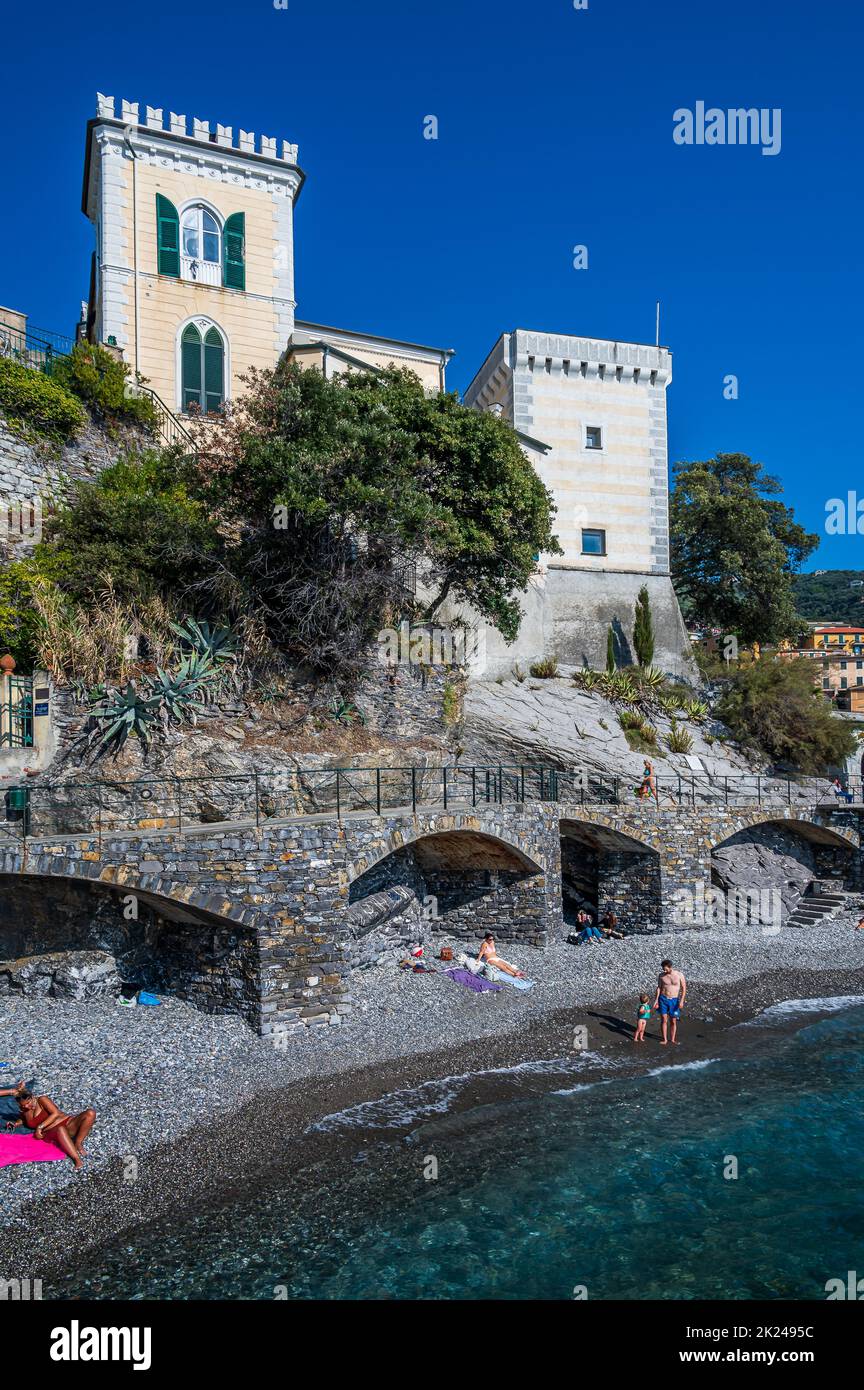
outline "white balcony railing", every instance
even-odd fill
[[[222,282],[222,269],[219,263],[204,261],[200,259],[181,254],[181,279],[211,286],[220,286]]]

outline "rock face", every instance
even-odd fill
[[[384,891],[372,894],[352,904],[345,914],[345,928],[340,926],[340,934],[347,928],[347,958],[352,968],[368,968],[378,964],[388,956],[395,958],[401,957],[409,944],[419,938],[421,930],[421,906],[416,894],[411,888],[397,884]]]
[[[644,755],[631,750],[619,722],[617,709],[598,694],[581,692],[564,675],[556,679],[512,679],[470,685],[466,696],[463,728],[464,760],[547,765],[560,768],[583,769],[587,774],[605,778],[617,776],[627,783],[640,781]],[[690,755],[671,754],[665,746],[671,722],[663,715],[650,718],[658,733],[658,749],[650,755],[659,777],[670,779],[711,776],[718,779],[754,773],[753,767],[729,745],[722,744],[723,729],[710,721],[704,726],[678,720],[679,727],[688,729],[693,741]]]
[[[712,857],[712,876],[716,886],[722,888],[729,898],[737,894],[744,901],[747,895],[771,894],[781,908],[781,917],[784,921],[792,912],[819,871],[817,847],[793,833],[776,826],[761,826],[738,834],[714,851]]]
[[[118,996],[122,983],[113,956],[101,951],[79,951],[50,953],[26,957],[10,962],[0,963],[0,994],[30,997],[38,996],[77,1001]]]

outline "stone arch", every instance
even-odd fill
[[[565,920],[572,925],[581,907],[598,916],[612,909],[625,930],[643,933],[661,930],[663,925],[662,876],[660,856],[653,845],[622,829],[605,818],[583,817],[572,812],[560,818],[562,880]]]
[[[440,817],[427,824],[414,823],[401,829],[392,827],[370,844],[363,857],[354,861],[348,869],[349,899],[346,926],[358,918],[367,899],[388,893],[401,895],[398,926],[405,938],[437,931],[475,941],[488,929],[502,939],[545,944],[547,929],[547,870],[538,853],[531,854],[500,828],[471,817]]]
[[[805,897],[822,896],[819,888],[829,886],[829,892],[840,894],[854,887],[855,863],[860,845],[859,836],[852,827],[841,823],[826,824],[824,819],[795,809],[784,815],[761,810],[735,817],[731,831],[727,823],[724,832],[712,836],[710,867],[711,887],[724,893],[726,919],[730,918],[730,903],[734,905],[733,920],[770,922],[776,926],[787,920]]]
[[[9,988],[12,975],[1,963],[51,955],[99,951],[114,957],[120,977],[126,984],[181,998],[205,1012],[238,1014],[257,1029],[260,1019],[258,930],[253,914],[234,903],[130,869],[58,855],[39,855],[22,867],[20,852],[0,854],[0,989]]]

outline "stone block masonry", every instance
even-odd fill
[[[598,880],[598,908],[614,907],[628,929],[640,931],[684,929],[671,906],[679,889],[697,892],[711,881],[712,851],[730,838],[756,826],[774,824],[814,842],[814,863],[853,888],[860,879],[860,814],[800,809],[594,807],[543,802],[460,810],[351,815],[340,821],[327,815],[255,824],[198,825],[183,831],[146,829],[94,838],[53,836],[5,846],[0,853],[5,892],[25,895],[0,914],[0,957],[69,949],[108,949],[126,969],[211,1011],[239,1013],[261,1034],[277,1040],[303,1028],[338,1024],[351,1013],[350,978],[354,966],[364,963],[363,924],[379,910],[356,911],[366,899],[398,885],[406,913],[414,901],[436,900],[431,926],[475,941],[488,929],[503,939],[540,946],[564,932],[561,881],[561,830],[589,845]],[[24,932],[19,922],[39,903],[31,925]]]

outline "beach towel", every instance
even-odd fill
[[[441,972],[473,992],[499,991],[501,986],[493,983],[462,968]]]
[[[34,1139],[31,1135],[19,1134],[0,1134],[0,1167],[33,1162],[63,1160],[66,1156],[55,1144]]]
[[[497,967],[487,964],[485,968],[485,972],[489,979],[506,984],[520,990],[529,990],[534,987],[535,982],[527,979],[510,976],[505,972],[500,971]]]

